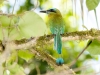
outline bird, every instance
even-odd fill
[[[61,34],[63,34],[65,29],[65,23],[60,11],[56,8],[52,8],[47,10],[42,10],[39,12],[46,13],[48,15],[48,19],[47,23],[49,26],[51,33],[54,34],[54,50],[56,50],[59,55],[59,59],[58,57],[56,60],[57,65],[61,65],[65,62],[64,61],[61,55],[62,53],[62,45]]]

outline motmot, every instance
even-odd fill
[[[52,9],[40,11],[40,12],[45,13],[47,13],[48,17],[48,19],[47,24],[48,24],[52,34],[54,34],[54,49],[56,50],[60,57],[56,59],[57,66],[58,65],[62,65],[64,62],[63,58],[61,56],[62,51],[62,47],[61,34],[63,34],[65,29],[65,23],[63,18],[59,10],[55,8],[52,8]],[[71,61],[73,62],[68,65],[70,66],[74,65],[83,52],[85,51],[92,42],[92,40],[90,40],[86,46],[81,52],[80,54],[79,52],[79,54],[74,61]]]
[[[63,18],[59,10],[55,8],[52,8],[52,9],[40,11],[40,12],[45,13],[47,13],[48,17],[48,19],[47,24],[48,24],[52,34],[54,34],[54,48],[57,52],[59,54],[59,58],[57,60],[56,58],[56,62],[58,65],[62,65],[64,62],[63,58],[61,56],[62,51],[62,47],[61,34],[63,34],[65,29],[65,23]]]

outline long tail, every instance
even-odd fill
[[[62,43],[60,33],[58,32],[54,37],[54,49],[57,50],[58,55],[59,53],[59,58],[56,59],[57,66],[58,65],[62,65],[64,62],[63,58],[61,57],[62,49]]]
[[[60,33],[58,32],[54,37],[54,49],[57,50],[58,54],[61,54],[62,52],[62,43]]]

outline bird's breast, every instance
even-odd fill
[[[62,33],[60,34],[64,33],[64,21],[62,17],[50,17],[48,21],[49,26],[52,33],[55,34],[58,32]]]

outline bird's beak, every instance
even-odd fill
[[[39,12],[43,13],[47,13],[47,11],[45,10],[43,10]]]

